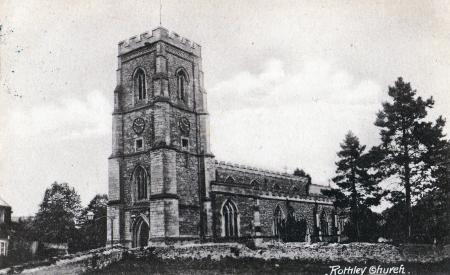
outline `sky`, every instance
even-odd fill
[[[216,159],[291,173],[297,166],[311,174],[313,183],[327,185],[335,170],[336,153],[346,133],[350,130],[357,135],[362,143],[372,147],[379,142],[378,129],[374,126],[375,116],[383,101],[388,100],[387,89],[401,75],[423,97],[433,96],[436,103],[429,116],[433,120],[439,115],[450,118],[450,1],[335,1],[195,0],[162,0],[162,26],[202,45],[202,54],[211,126],[211,147]],[[117,64],[117,42],[155,28],[159,25],[159,0],[131,1],[45,1],[22,1],[0,0],[0,195],[12,206],[15,216],[32,215],[37,211],[45,190],[52,182],[67,182],[76,189],[85,205],[98,193],[107,193],[107,159],[111,152],[111,114]]]

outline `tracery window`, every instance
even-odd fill
[[[147,198],[147,186],[148,182],[146,170],[140,166],[138,166],[135,170],[133,177],[135,186],[136,187],[137,197],[138,200],[145,199]]]
[[[138,100],[142,100],[146,98],[146,79],[145,74],[143,70],[139,68],[135,73],[134,78],[134,90],[138,97]]]
[[[180,69],[181,70],[178,70],[176,74],[177,82],[177,90],[178,96],[183,102],[186,98],[186,94],[187,78],[186,74],[184,70]]]
[[[322,235],[329,235],[328,228],[329,228],[328,224],[328,220],[324,211],[323,210],[320,216],[320,227]]]
[[[236,206],[232,201],[228,200],[225,203],[222,208],[222,212],[223,230],[224,228],[223,235],[226,237],[237,237],[238,235],[238,230],[239,224],[237,207]]]
[[[274,235],[279,237],[281,234],[280,235],[280,230],[282,226],[283,220],[283,215],[284,217],[281,207],[278,205],[277,205],[274,212],[274,218],[273,222],[274,226],[273,227],[274,231]]]

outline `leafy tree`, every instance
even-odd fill
[[[435,147],[435,152],[432,159],[434,163],[432,172],[431,174],[435,180],[434,188],[431,193],[430,196],[434,202],[435,213],[437,213],[439,223],[447,228],[444,232],[443,230],[444,236],[440,236],[443,242],[450,243],[450,171],[450,140],[448,141],[443,141],[440,145]]]
[[[378,205],[383,194],[380,187],[377,184],[377,174],[370,169],[372,162],[374,158],[373,154],[365,153],[366,146],[360,144],[359,140],[352,132],[348,132],[341,146],[341,150],[337,154],[339,159],[336,163],[337,167],[336,171],[336,175],[332,180],[340,189],[323,190],[322,193],[335,198],[335,206],[343,208],[350,208],[351,215],[350,219],[354,232],[348,236],[357,241],[360,239],[361,210],[367,210],[370,206]]]
[[[29,217],[27,218],[21,218],[17,221],[11,222],[11,233],[9,247],[9,264],[13,265],[33,260],[35,255],[32,255],[31,248],[32,244],[37,238],[36,227],[35,229],[33,217]]]
[[[442,242],[448,237],[449,231],[449,223],[444,219],[446,211],[441,211],[445,209],[440,208],[441,202],[436,199],[436,193],[433,191],[420,198],[412,208],[413,219],[421,222],[417,223],[413,229],[411,240],[415,242],[425,243]],[[407,225],[406,217],[404,214],[406,210],[405,194],[403,192],[393,191],[389,199],[393,202],[393,206],[383,211],[383,215],[385,222],[383,229],[383,235],[391,239],[396,242],[401,242],[407,238],[407,233],[404,229]]]
[[[38,231],[39,235],[39,240],[46,242],[61,243],[69,242],[73,238],[81,211],[80,197],[76,191],[66,183],[60,183],[54,182],[50,187],[46,189],[42,203],[35,219],[35,227]]]
[[[412,209],[411,208],[413,198],[418,198],[423,194],[430,190],[432,181],[431,177],[432,163],[431,159],[436,147],[443,136],[442,131],[445,122],[440,116],[434,124],[423,120],[427,115],[427,109],[431,108],[434,104],[432,97],[425,100],[416,96],[416,91],[411,89],[410,83],[405,83],[400,76],[393,87],[389,87],[388,93],[391,99],[390,102],[383,102],[383,108],[377,115],[375,125],[380,127],[381,144],[378,149],[382,156],[381,160],[378,167],[379,171],[383,171],[383,178],[398,179],[398,184],[404,187],[405,191],[406,218],[407,224],[406,228],[407,232],[406,236],[409,240],[411,236]]]
[[[78,251],[87,250],[100,247],[104,247],[106,245],[107,223],[107,208],[108,198],[106,194],[97,194],[90,202],[86,208],[82,210],[81,221],[82,225],[79,230],[76,245],[73,249]],[[92,220],[87,219],[89,213],[93,215]]]
[[[383,224],[383,217],[382,215],[372,211],[371,209],[367,207],[361,206],[358,210],[358,228],[359,236],[356,236],[356,225],[350,222],[345,224],[344,226],[342,235],[347,236],[351,240],[359,239],[359,241],[372,242],[376,242],[380,236]]]
[[[397,191],[394,191],[389,194],[390,195],[388,199],[394,204],[389,208],[385,209],[382,214],[384,220],[384,224],[381,231],[383,236],[393,240],[395,242],[399,242],[405,239],[406,233],[404,229],[407,225],[406,218],[404,214],[406,210],[405,193]]]
[[[308,182],[310,185],[311,181],[311,176],[302,169],[296,168],[293,173],[294,176],[304,177],[308,178]]]
[[[448,238],[450,228],[448,222],[445,218],[445,214],[448,210],[441,208],[444,206],[438,197],[435,191],[432,191],[427,194],[418,201],[417,204],[412,207],[413,216],[414,220],[419,220],[420,222],[413,229],[413,241],[418,242],[424,242],[428,243],[441,242],[445,241],[445,238]]]

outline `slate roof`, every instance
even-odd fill
[[[9,207],[11,207],[9,204],[0,197],[0,206]]]

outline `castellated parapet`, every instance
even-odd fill
[[[258,175],[265,176],[269,176],[271,177],[283,179],[297,181],[305,183],[307,182],[307,178],[305,177],[300,177],[292,175],[287,173],[283,173],[278,171],[269,170],[250,166],[221,161],[216,160],[215,163],[218,168],[228,169],[251,173]]]
[[[158,41],[164,41],[185,51],[191,53],[196,56],[201,57],[201,46],[198,44],[186,38],[179,36],[177,33],[168,31],[168,30],[162,27],[159,27],[151,31],[151,35],[149,32],[145,32],[137,36],[133,36],[126,40],[120,41],[118,44],[118,52],[119,56],[127,53],[142,47],[149,45]]]

